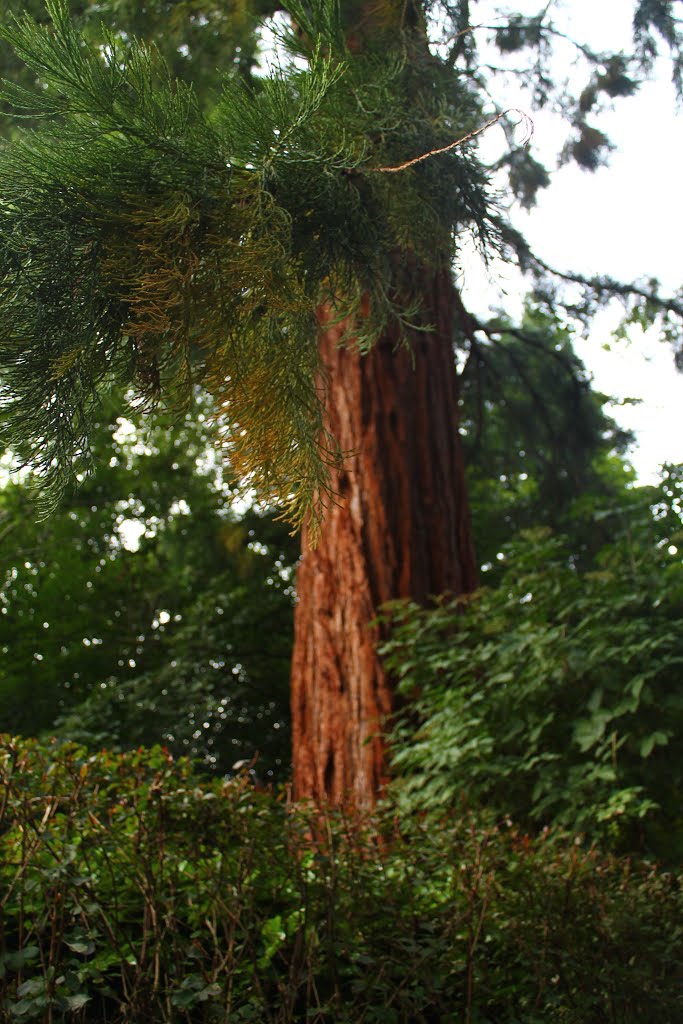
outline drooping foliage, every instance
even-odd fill
[[[471,3],[382,4],[338,6],[331,0],[286,5],[293,29],[282,28],[282,43],[299,59],[255,80],[256,27],[278,7],[267,0],[136,4],[50,2],[47,9],[6,0],[4,12],[27,12],[4,26],[5,103],[15,141],[0,157],[3,233],[0,365],[3,369],[3,439],[43,475],[49,498],[91,461],[88,436],[99,395],[115,381],[133,385],[140,400],[184,407],[197,380],[203,382],[226,408],[226,447],[241,478],[287,504],[295,522],[313,502],[325,505],[326,466],[339,454],[321,427],[314,312],[321,300],[336,304],[340,316],[364,302],[360,342],[369,346],[390,320],[420,322],[420,315],[391,254],[412,253],[418,265],[452,256],[454,241],[471,230],[494,249],[500,227],[507,247],[536,278],[537,295],[554,310],[564,302],[555,284],[564,276],[580,285],[582,298],[572,301],[573,313],[587,317],[616,294],[624,300],[629,319],[659,323],[676,348],[683,309],[680,297],[662,298],[657,282],[627,284],[572,272],[556,275],[512,227],[504,227],[486,189],[485,171],[507,170],[511,191],[528,207],[550,176],[513,129],[518,116],[491,104],[487,81],[500,73],[516,76],[536,105],[558,108],[576,130],[564,151],[587,167],[598,166],[609,141],[589,118],[637,89],[662,49],[672,57],[674,81],[680,80],[681,39],[671,2],[641,0],[635,5],[633,53],[606,53],[567,39],[555,21],[552,3],[535,17],[512,12],[507,22],[478,23]],[[492,168],[483,169],[466,143],[396,174],[380,173],[477,131],[493,115],[503,127],[508,144]],[[551,64],[557,46],[573,49],[587,80],[578,98],[555,83]],[[426,17],[444,38],[439,52],[426,46]],[[500,69],[479,58],[487,37],[500,54]],[[35,136],[19,131],[22,116],[39,129]],[[159,40],[164,58],[137,38]]]
[[[150,44],[160,52],[175,78],[191,83],[201,105],[209,105],[225,76],[237,74],[250,81],[258,59],[259,27],[265,18],[273,14],[279,5],[271,0],[185,0],[180,4],[172,0],[148,0],[143,4],[130,0],[68,0],[67,6],[74,25],[87,43],[96,48],[104,45],[107,34],[113,34],[122,53],[138,39]],[[40,86],[35,74],[10,47],[3,46],[1,57],[3,78],[34,90]],[[42,24],[50,20],[43,0],[0,0],[0,23],[7,24],[15,16],[29,14]],[[0,132],[3,136],[14,134],[19,128],[10,105],[0,103]]]
[[[613,540],[600,551],[593,566],[581,571],[567,541],[542,530],[523,534],[503,550],[499,585],[452,604],[444,600],[431,610],[399,605],[392,613],[392,635],[384,649],[387,665],[397,673],[407,704],[394,733],[393,754],[398,793],[407,806],[440,810],[456,805],[463,794],[532,827],[559,824],[626,847],[673,858],[680,858],[683,836],[680,802],[683,788],[683,700],[681,696],[683,564],[679,552],[683,541],[680,467],[669,467],[660,486],[623,494],[621,507],[601,512],[614,531]]]
[[[41,128],[0,150],[0,216],[2,220],[0,316],[3,440],[56,491],[89,463],[89,435],[98,397],[114,383],[133,387],[138,400],[149,405],[161,399],[184,408],[196,383],[205,385],[225,411],[227,449],[236,474],[265,497],[281,499],[297,522],[314,500],[324,501],[326,464],[334,457],[334,442],[323,434],[314,314],[321,301],[329,301],[345,316],[365,296],[368,313],[359,342],[370,345],[388,320],[419,318],[419,311],[395,306],[391,252],[408,249],[419,262],[441,261],[461,231],[494,232],[483,172],[465,147],[396,175],[380,170],[453,141],[477,126],[478,106],[458,76],[442,75],[435,101],[434,68],[383,56],[380,48],[350,61],[333,3],[315,4],[315,18],[289,5],[308,41],[306,69],[288,63],[250,90],[237,75],[229,76],[209,112],[203,111],[192,88],[172,78],[156,52],[141,43],[122,44],[112,33],[97,51],[82,44],[63,0],[48,0],[51,25],[42,27],[27,15],[2,28],[3,35],[45,88],[35,91],[7,82],[2,96],[19,114],[41,117]]]
[[[658,1024],[679,1019],[682,1004],[681,889],[678,878],[610,858],[558,836],[534,841],[516,830],[462,813],[439,823],[398,817],[393,807],[366,820],[285,807],[246,782],[207,783],[159,749],[122,756],[90,755],[81,748],[4,740],[0,745],[0,889],[7,894],[0,951],[0,999],[13,1020],[120,1024],[132,1020],[229,1024],[236,1020],[275,1024],[374,1024],[472,1020],[534,1024],[556,1019],[576,1024]]]

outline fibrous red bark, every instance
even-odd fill
[[[321,310],[321,356],[328,375],[327,426],[347,456],[341,469],[333,473],[332,485],[339,499],[328,509],[317,546],[311,550],[304,530],[302,560],[298,571],[292,685],[294,796],[337,805],[372,806],[386,781],[385,750],[380,731],[393,706],[392,686],[377,654],[378,626],[370,625],[383,601],[405,597],[421,602],[446,591],[464,594],[476,586],[476,566],[472,548],[461,445],[458,431],[457,382],[453,351],[454,290],[448,271],[426,275],[421,297],[433,331],[413,334],[410,348],[398,346],[390,333],[365,356],[340,339],[347,325],[334,323],[329,311]]]

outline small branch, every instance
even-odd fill
[[[399,165],[370,168],[368,172],[381,173],[396,173],[401,172],[417,164],[433,157],[450,151],[472,140],[483,133],[496,124],[509,113],[515,112],[521,115],[521,123],[524,127],[524,136],[520,145],[525,146],[529,144],[533,136],[534,127],[532,119],[523,111],[518,108],[509,108],[500,112],[492,119],[482,126],[464,136],[445,146],[438,148],[406,161]]]
[[[0,543],[4,540],[6,536],[10,533],[17,527],[18,523],[19,522],[15,521],[9,523],[0,533]]]
[[[556,28],[551,24],[543,22],[551,6],[549,1],[540,15],[524,18],[515,24],[519,27],[529,27],[534,24],[538,25],[539,32],[554,36],[567,42],[583,55],[589,63],[596,64],[601,60],[601,55],[592,50],[589,46],[581,43],[566,33]],[[462,30],[448,36],[445,42],[455,42],[461,37],[467,34],[473,34],[480,30],[498,32],[511,24],[509,17],[501,15],[495,23],[481,23],[467,26]]]
[[[683,320],[683,303],[676,298],[663,298],[651,291],[635,283],[619,282],[610,277],[602,277],[598,276],[590,277],[578,273],[558,271],[537,256],[532,255],[532,260],[536,266],[552,276],[568,282],[578,284],[600,295],[610,294],[625,299],[631,297],[635,297],[644,299],[660,310],[673,313]]]

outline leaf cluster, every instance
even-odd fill
[[[0,946],[0,1000],[8,1021],[43,1021],[48,1017],[88,1024],[141,1020],[180,1024],[225,1024],[229,1021],[403,1024],[467,1019],[509,1024],[560,1019],[576,1024],[655,1022],[678,1019],[681,1007],[681,893],[677,878],[598,854],[560,836],[535,841],[507,826],[498,828],[463,811],[439,823],[399,816],[393,806],[367,820],[285,805],[241,779],[226,783],[200,781],[185,761],[174,762],[161,748],[122,756],[92,755],[72,744],[59,747],[3,738],[0,748],[0,889],[3,895],[3,931]]]
[[[397,676],[401,692],[410,702],[400,714],[391,739],[398,797],[409,807],[438,810],[457,804],[461,794],[535,828],[557,824],[614,842],[617,846],[677,858],[683,840],[680,801],[683,779],[680,772],[683,714],[679,683],[683,661],[681,607],[682,586],[680,470],[671,469],[660,494],[648,492],[645,507],[632,503],[621,510],[622,526],[590,567],[581,572],[565,541],[541,529],[523,534],[501,551],[502,572],[496,589],[483,589],[465,601],[441,601],[432,610],[399,605],[390,613],[391,635],[384,647],[385,665]]]

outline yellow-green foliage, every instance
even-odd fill
[[[120,41],[109,35],[100,51],[86,47],[70,23],[65,0],[48,0],[51,25],[39,25],[27,16],[4,26],[1,33],[45,87],[35,92],[7,83],[3,95],[19,114],[41,118],[42,127],[0,150],[0,347],[2,439],[43,476],[48,493],[57,491],[88,463],[90,422],[100,394],[115,382],[131,388],[137,403],[186,407],[199,383],[218,398],[229,458],[247,485],[285,504],[294,523],[324,505],[330,461],[338,454],[323,428],[315,312],[320,303],[334,303],[340,317],[353,314],[362,295],[370,314],[357,324],[356,342],[369,347],[390,320],[407,323],[412,311],[397,295],[389,254],[408,249],[419,263],[446,261],[461,230],[497,234],[487,206],[485,178],[470,153],[456,151],[397,176],[377,173],[377,168],[430,150],[469,129],[479,117],[464,84],[449,72],[434,91],[434,70],[408,60],[405,50],[353,57],[346,48],[333,3],[322,0],[309,13],[292,8],[307,23],[307,67],[276,69],[253,90],[231,76],[208,114],[187,85],[174,81],[156,51],[134,41],[123,54]]]

